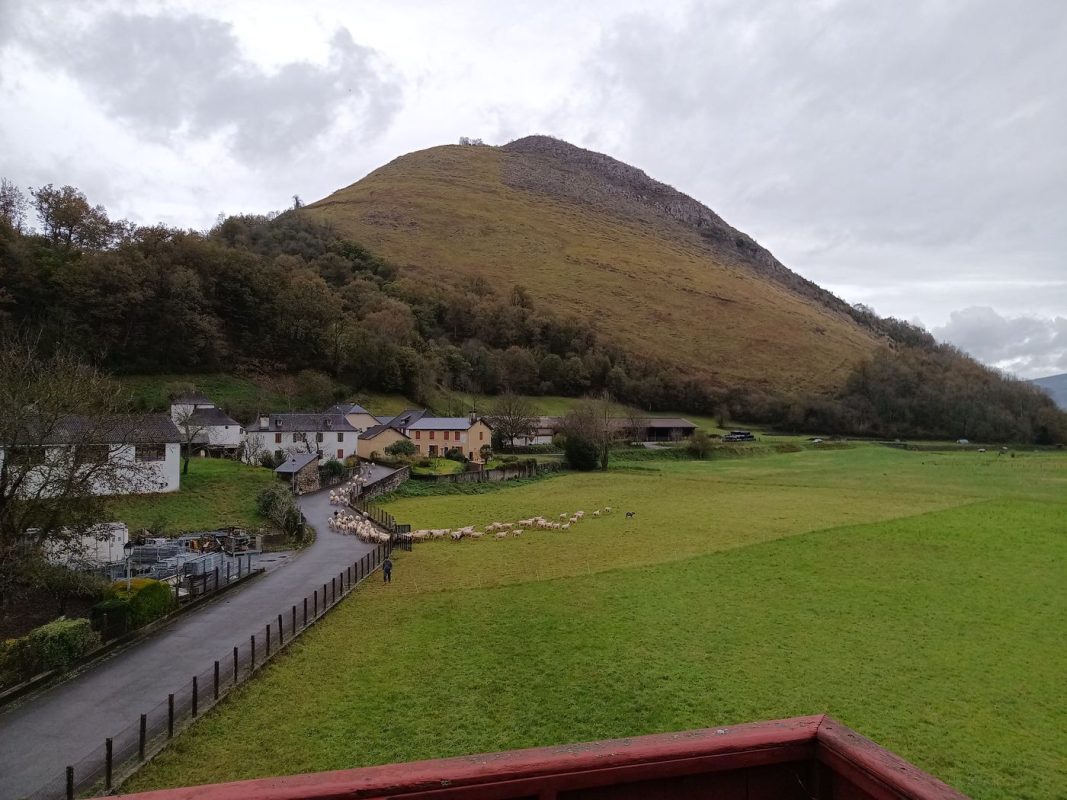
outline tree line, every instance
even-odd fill
[[[296,209],[278,215],[222,217],[210,231],[198,232],[112,220],[75,188],[46,186],[25,193],[5,180],[0,185],[0,335],[32,334],[43,352],[65,351],[115,373],[251,371],[263,374],[319,370],[352,389],[402,394],[425,403],[439,388],[461,392],[582,395],[608,393],[617,400],[648,410],[677,410],[773,424],[790,430],[880,435],[966,436],[989,441],[1063,441],[1067,436],[1065,418],[1043,394],[984,367],[953,348],[938,344],[922,329],[857,306],[852,316],[884,338],[886,348],[858,367],[838,396],[791,395],[758,387],[720,386],[671,364],[640,358],[600,336],[593,321],[539,307],[521,286],[498,288],[479,278],[432,282],[411,280],[371,252]]]

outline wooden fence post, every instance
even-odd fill
[[[254,672],[255,666],[255,657],[256,653],[255,642],[255,636],[254,633],[251,637],[251,657],[249,673],[250,674]]]
[[[278,641],[279,647],[284,646],[284,640],[283,627],[282,614],[279,613],[277,616],[278,628]]]
[[[168,739],[173,738],[174,732],[174,694],[172,693],[168,695]]]
[[[105,741],[105,791],[110,792],[112,787],[113,767],[113,739],[109,736]]]
[[[140,716],[139,727],[139,748],[138,746],[139,761],[144,761],[145,757],[147,733],[147,714],[142,713]]]
[[[291,620],[291,635],[295,638],[297,628],[296,619],[297,615],[295,603],[292,607]]]
[[[266,625],[265,648],[265,660],[269,659],[271,650],[271,627],[269,623]]]
[[[238,682],[238,676],[239,654],[238,646],[236,644],[233,648],[233,678],[234,686],[236,686]]]
[[[67,800],[74,800],[75,796],[74,791],[74,770],[73,766],[66,766],[66,796]]]
[[[198,712],[198,677],[194,675],[192,681],[192,717],[196,719]]]
[[[308,607],[306,595],[303,599],[303,626],[306,627],[308,623]]]
[[[218,701],[220,693],[220,662],[216,659],[214,662],[214,700]]]

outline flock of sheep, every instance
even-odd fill
[[[465,538],[477,540],[488,535],[499,540],[521,535],[527,530],[553,530],[566,531],[588,517],[597,518],[612,513],[612,507],[607,507],[594,511],[588,515],[583,511],[577,511],[571,514],[563,513],[558,516],[558,521],[550,520],[542,516],[533,517],[511,522],[495,522],[485,526],[483,530],[478,530],[478,526],[471,525],[453,529],[425,529],[413,531],[411,536],[414,541],[442,540],[448,538],[457,542]]]
[[[356,535],[361,541],[384,544],[390,542],[390,536],[375,525],[364,513],[357,510],[354,514],[347,511],[335,511],[328,521],[329,528],[344,535]],[[355,481],[337,490],[331,490],[329,497],[331,505],[338,505],[348,507]]]

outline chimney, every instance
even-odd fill
[[[259,425],[260,429],[267,429],[269,426],[269,418],[265,416],[261,416],[259,419]]]
[[[477,421],[477,416],[476,412],[472,411],[471,411],[469,415],[469,421],[472,425],[473,424]]]

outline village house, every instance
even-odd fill
[[[84,469],[77,479],[86,483],[89,491],[97,495],[149,494],[178,491],[180,484],[180,433],[170,418],[162,414],[116,415],[100,418],[71,415],[55,421],[45,433],[28,437],[32,445],[0,449],[0,463],[7,462],[10,468],[23,467],[28,470],[26,477],[27,494],[50,496],[49,485],[61,486],[70,483],[71,470]]]
[[[407,435],[408,427],[418,421],[429,413],[424,409],[408,409],[392,417],[379,417],[379,423],[393,428]]]
[[[357,453],[360,458],[366,460],[371,460],[374,454],[384,454],[386,448],[399,441],[410,440],[409,436],[397,429],[385,424],[380,424],[369,428],[359,434]]]
[[[184,438],[191,437],[192,444],[215,450],[233,451],[239,447],[244,439],[244,431],[241,425],[227,415],[205,396],[197,393],[185,393],[174,397],[170,407],[170,416]]]
[[[492,430],[486,422],[472,414],[468,417],[439,417],[421,416],[418,420],[407,425],[405,431],[415,445],[420,455],[427,457],[445,456],[451,449],[459,449],[470,462],[482,463],[481,447],[491,446]]]
[[[343,460],[357,454],[359,432],[348,420],[343,413],[277,413],[260,417],[246,428],[246,459],[255,460],[260,452],[305,453],[315,453],[322,460],[334,459]]]
[[[342,403],[330,407],[324,413],[328,415],[338,414],[342,414],[355,429],[361,433],[372,427],[376,426],[380,424],[380,420],[363,407],[357,404],[347,403]]]

